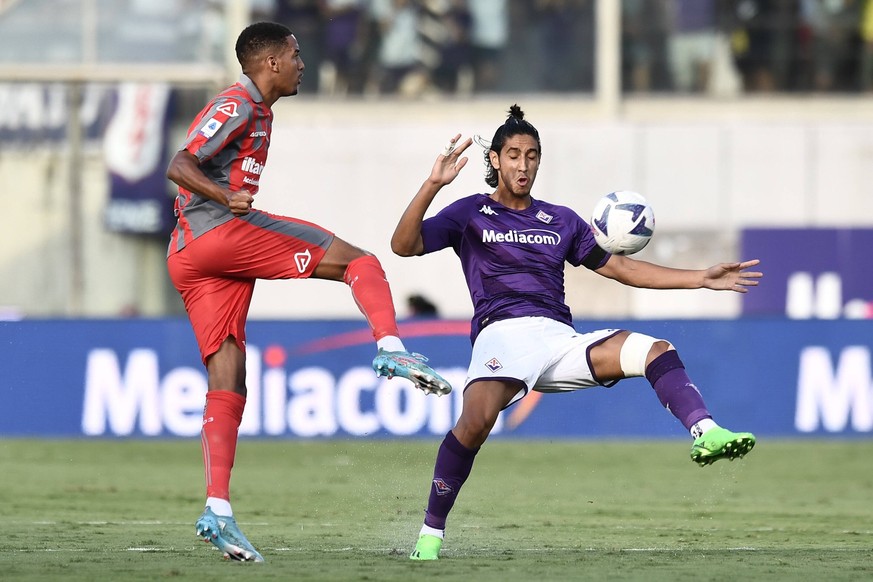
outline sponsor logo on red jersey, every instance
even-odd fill
[[[245,157],[241,165],[241,170],[248,173],[259,175],[263,172],[264,164],[260,163],[252,157]]]
[[[229,101],[217,107],[217,111],[224,114],[229,117],[234,117],[238,116],[237,103],[233,101]]]

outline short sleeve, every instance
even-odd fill
[[[597,244],[592,231],[591,226],[575,213],[573,213],[574,229],[575,234],[572,246],[568,255],[567,260],[572,266],[584,266],[591,270],[595,270],[603,266],[607,261],[609,257],[609,253],[604,250]]]
[[[447,206],[436,215],[423,221],[421,231],[424,247],[423,254],[431,253],[450,247],[458,252],[469,212],[465,210],[467,206],[466,199],[461,199]]]
[[[252,116],[252,109],[249,103],[241,99],[227,97],[222,99],[216,99],[207,111],[192,128],[185,143],[181,149],[187,150],[198,158],[201,162],[210,158],[245,131]]]

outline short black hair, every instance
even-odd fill
[[[258,22],[248,26],[240,33],[235,46],[236,56],[241,66],[245,69],[250,60],[265,50],[282,48],[285,44],[287,38],[293,34],[289,28],[284,25],[273,22]]]
[[[542,156],[542,149],[539,134],[536,128],[530,123],[524,120],[524,113],[518,105],[515,104],[510,107],[507,119],[495,132],[489,149],[485,150],[484,154],[486,169],[485,182],[490,186],[495,188],[498,184],[498,179],[497,172],[491,163],[489,153],[490,151],[494,151],[499,154],[508,139],[516,135],[529,135],[535,138],[537,145],[538,153]]]

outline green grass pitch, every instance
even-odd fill
[[[746,459],[699,468],[688,459],[689,441],[515,441],[497,438],[485,445],[453,511],[440,562],[420,563],[407,560],[421,523],[438,442],[428,440],[240,441],[233,483],[234,509],[244,532],[268,560],[265,565],[228,562],[194,535],[193,525],[202,508],[203,490],[199,441],[0,440],[0,580],[311,580],[414,581],[691,580],[873,580],[873,441],[762,440]]]

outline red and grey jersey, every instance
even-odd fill
[[[187,138],[180,150],[187,150],[199,159],[201,171],[214,182],[232,191],[247,190],[254,196],[258,191],[260,176],[266,162],[271,133],[273,113],[264,103],[262,96],[253,82],[245,75],[241,75],[239,82],[220,93],[199,113],[189,128]],[[233,219],[234,215],[226,206],[180,187],[175,204],[175,211],[178,221],[172,234],[168,254],[180,251],[187,243],[212,229]]]

